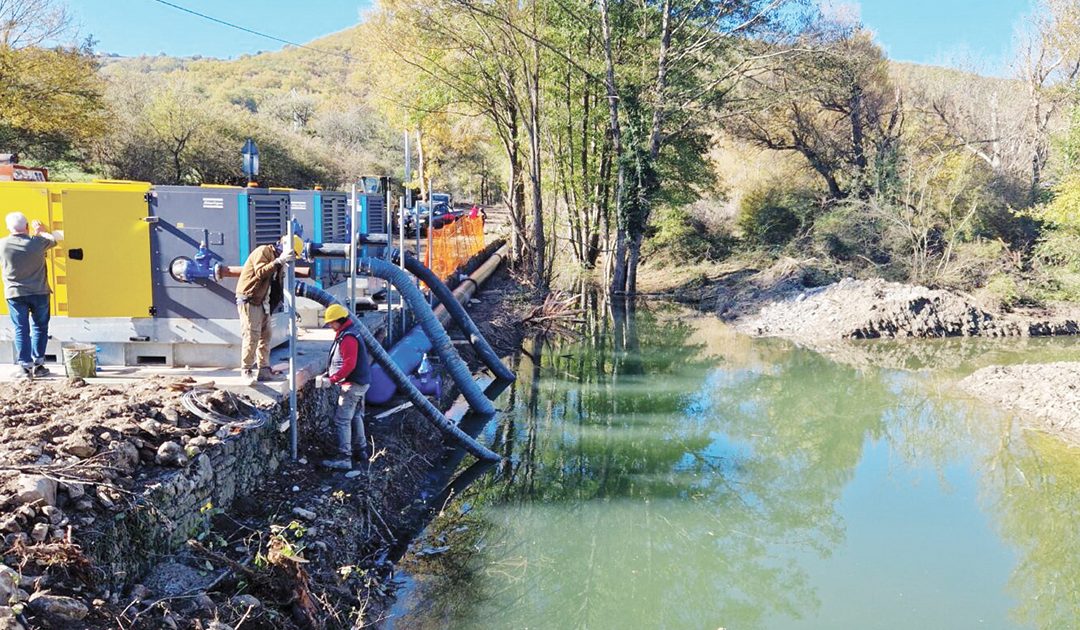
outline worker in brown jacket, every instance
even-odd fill
[[[283,236],[280,240],[274,243],[257,247],[249,255],[243,267],[237,284],[236,299],[241,327],[242,349],[241,366],[243,379],[249,384],[259,381],[273,380],[274,374],[270,365],[270,346],[271,338],[270,315],[280,304],[283,298],[284,267],[301,253],[303,245],[299,237],[293,235],[293,242],[287,246],[287,236]]]

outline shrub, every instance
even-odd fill
[[[701,220],[693,216],[683,207],[663,209],[652,227],[652,233],[646,245],[646,255],[658,265],[720,260],[731,254],[734,239],[723,231],[709,231]]]
[[[769,185],[748,192],[741,201],[737,220],[737,226],[743,237],[748,243],[754,246],[776,248],[785,245],[795,238],[802,224],[800,201],[797,194]]]

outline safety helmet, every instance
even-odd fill
[[[323,325],[325,326],[332,322],[342,319],[347,319],[349,316],[349,312],[342,305],[334,303],[327,307],[324,313],[323,320]]]
[[[292,240],[292,249],[296,256],[299,258],[303,257],[304,244],[302,239],[299,236],[293,235]],[[285,246],[288,241],[288,235],[283,235],[278,244],[280,249],[284,251]]]

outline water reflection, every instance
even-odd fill
[[[398,607],[394,627],[622,628],[1069,627],[1080,611],[1077,525],[1069,519],[1080,507],[1080,464],[1056,443],[1020,434],[1007,417],[958,396],[951,385],[980,355],[972,350],[948,370],[911,372],[909,360],[892,369],[856,362],[842,363],[786,342],[739,337],[715,321],[693,318],[672,307],[620,304],[588,311],[577,342],[528,341],[520,352],[517,380],[499,401],[507,411],[485,436],[509,460],[494,477],[485,477],[450,505],[404,563],[413,583]],[[915,351],[918,356],[943,356],[941,349]],[[1032,356],[1017,348],[1009,357]],[[901,350],[886,353],[895,362]]]

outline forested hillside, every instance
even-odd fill
[[[507,206],[515,256],[540,293],[558,276],[598,275],[612,291],[634,291],[640,262],[656,266],[741,259],[760,265],[783,256],[810,263],[821,281],[854,273],[963,289],[986,288],[1004,305],[1080,296],[1080,213],[1076,161],[1080,153],[1080,6],[1068,0],[1043,0],[1020,30],[1009,77],[990,78],[955,70],[891,62],[859,21],[809,2],[759,0],[713,3],[536,2],[491,6],[470,1],[381,0],[360,25],[298,47],[229,60],[95,57],[87,46],[44,47],[56,34],[33,30],[0,49],[8,76],[42,68],[55,97],[37,100],[30,112],[14,90],[0,121],[0,141],[34,160],[54,165],[62,176],[82,173],[169,183],[240,183],[238,147],[252,136],[263,154],[263,184],[287,186],[340,186],[363,174],[402,175],[403,132],[407,129],[414,152],[414,187],[423,196],[429,180],[466,198]],[[61,1],[34,4],[62,11]]]

